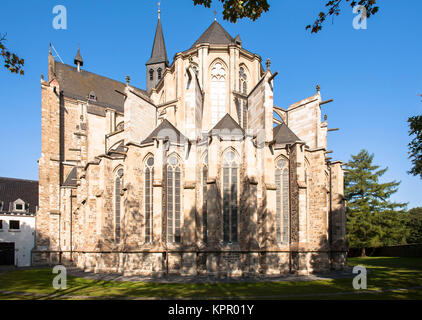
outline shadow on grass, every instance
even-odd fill
[[[155,282],[115,281],[68,276],[66,290],[55,290],[51,284],[55,276],[50,268],[13,271],[0,275],[0,290],[18,292],[26,292],[47,295],[40,297],[35,296],[26,298],[47,300],[54,299],[65,299],[69,296],[92,297],[101,297],[109,299],[120,299],[129,297],[150,298],[209,298],[216,297],[239,298],[245,297],[264,298],[283,296],[290,298],[300,297],[302,299],[301,295],[315,294],[315,298],[324,299],[376,299],[382,297],[388,299],[396,297],[402,299],[420,299],[422,294],[419,290],[412,290],[408,292],[392,292],[375,294],[341,295],[336,296],[337,293],[353,291],[351,278],[332,279],[313,281],[277,281],[255,282],[244,282],[184,283],[159,283]],[[365,265],[368,269],[368,290],[403,288],[422,286],[422,258],[377,258],[371,257],[369,258],[353,258],[348,260],[351,265]],[[7,295],[0,295],[0,299],[7,299]],[[318,294],[331,294],[319,297]],[[108,275],[103,277],[109,279]]]

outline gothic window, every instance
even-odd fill
[[[149,71],[149,76],[151,81],[154,80],[154,71],[155,70],[151,69]]]
[[[239,183],[238,182],[238,166],[237,157],[234,151],[229,150],[224,153],[223,158],[224,161],[223,166],[223,233],[223,241],[226,243],[237,243],[238,239],[238,190]]]
[[[145,202],[144,200],[145,206],[145,242],[148,243],[152,242],[153,218],[153,187],[154,167],[153,169],[154,163],[154,156],[149,156],[146,161],[145,166]]]
[[[158,75],[158,79],[159,81],[162,77],[162,69],[160,68],[159,67],[157,71]]]
[[[226,112],[226,72],[221,63],[217,62],[214,66],[211,71],[211,94],[210,92],[211,100],[211,123],[213,127],[225,114]]]
[[[247,75],[245,71],[244,67],[240,67],[239,74],[239,91],[245,95],[247,95]],[[246,128],[247,124],[247,102],[246,100],[242,100],[240,101],[242,112],[242,124],[243,128]]]
[[[181,173],[180,164],[178,159],[175,155],[171,155],[168,160],[167,167],[167,187],[166,191],[167,195],[167,201],[166,205],[167,211],[167,243],[181,243],[180,223],[181,203]]]
[[[288,162],[286,158],[281,158],[276,161],[275,179],[276,185],[276,234],[277,242],[280,243],[287,244],[289,237],[289,171]]]
[[[202,165],[202,218],[203,222],[202,224],[203,242],[207,244],[207,190],[208,168],[208,155],[207,153],[204,157]]]
[[[121,194],[123,182],[123,169],[121,168],[119,169],[118,169],[115,176],[114,185],[114,197],[115,199],[114,203],[115,219],[114,223],[115,239],[116,243],[120,243],[121,231],[120,224],[121,220],[122,198]]]
[[[242,67],[240,67],[239,74],[239,91],[244,94],[247,94],[247,75],[244,68]]]

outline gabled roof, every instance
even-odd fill
[[[209,133],[212,134],[225,134],[234,135],[238,134],[243,136],[244,132],[244,131],[236,121],[227,113],[210,131]]]
[[[141,142],[141,144],[151,143],[152,142],[156,139],[161,140],[167,138],[169,138],[170,142],[183,143],[188,139],[175,127],[166,119],[164,119],[151,133],[148,137]]]
[[[201,43],[220,44],[230,44],[234,42],[234,40],[228,32],[215,20],[208,28],[193,45],[192,47],[196,46],[196,45]]]
[[[161,19],[158,19],[158,22],[152,50],[151,57],[146,64],[147,65],[159,63],[164,63],[168,66],[168,61],[163,32],[162,30]]]
[[[10,178],[0,177],[0,199],[3,203],[3,212],[10,212],[10,204],[19,199],[23,200],[27,204],[29,204],[29,213],[36,214],[36,208],[38,205],[38,181],[18,179]]]
[[[93,103],[116,110],[123,113],[124,109],[124,96],[115,91],[124,92],[126,84],[106,77],[89,72],[81,69],[79,73],[75,67],[74,67],[55,61],[55,73],[57,81],[59,82],[60,88],[63,92],[64,96],[76,99],[87,100],[92,90],[97,97],[97,101]],[[139,89],[147,96],[149,96],[146,91]]]
[[[294,132],[283,123],[273,128],[273,140],[274,138],[276,144],[282,144],[293,143],[293,142],[302,141],[293,133]]]
[[[76,187],[77,185],[77,171],[76,167],[73,167],[71,171],[69,173],[64,183],[63,182],[63,186],[70,187]]]

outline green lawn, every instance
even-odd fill
[[[51,284],[55,275],[48,268],[12,271],[0,275],[0,295],[0,299],[76,299],[70,296],[80,296],[118,298],[129,297],[152,298],[185,298],[194,297],[198,298],[221,297],[241,298],[245,297],[269,299],[405,299],[422,299],[422,288],[415,288],[409,290],[352,294],[356,292],[352,286],[352,278],[346,278],[333,280],[288,282],[222,283],[194,284],[187,283],[171,284],[144,282],[125,282],[93,280],[68,276],[67,289],[55,291]],[[349,265],[365,265],[368,269],[368,291],[389,290],[422,286],[422,258],[390,258],[379,257],[375,258],[349,258]],[[17,292],[39,294],[34,296],[22,296]],[[11,290],[13,294],[3,293]]]

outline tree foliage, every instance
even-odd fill
[[[0,57],[3,59],[4,63],[4,67],[10,71],[12,73],[21,74],[19,75],[24,75],[23,64],[24,66],[24,59],[19,58],[16,54],[11,52],[7,49],[5,45],[6,39],[6,34],[1,35],[0,33]]]
[[[263,13],[268,11],[270,6],[268,3],[268,0],[217,0],[223,3],[223,18],[228,21],[235,23],[239,19],[248,18],[254,21],[260,17]],[[193,0],[195,5],[202,5],[205,7],[210,8],[212,0]]]
[[[268,11],[270,7],[268,0],[215,0],[223,3],[223,18],[226,20],[234,23],[243,18],[248,18],[254,21],[260,17],[263,13]],[[325,12],[321,11],[312,26],[310,25],[306,26],[306,30],[310,29],[312,34],[320,31],[325,20],[330,16],[336,16],[340,14],[342,3],[349,3],[351,7],[358,5],[362,6],[366,9],[366,13],[368,18],[377,13],[379,8],[376,4],[376,0],[331,0],[325,3],[326,10]],[[213,0],[193,0],[195,5],[202,5],[205,7],[210,8]]]
[[[408,218],[407,225],[409,230],[409,234],[407,238],[407,243],[422,243],[422,207],[415,207],[417,208],[410,209],[408,212]]]
[[[306,26],[306,30],[310,29],[312,33],[318,33],[322,29],[322,25],[329,16],[338,16],[341,11],[341,7],[342,3],[349,3],[352,8],[358,5],[364,7],[366,11],[367,19],[378,12],[380,8],[376,4],[376,0],[330,0],[325,5],[327,9],[325,12],[321,11],[318,16],[318,17],[311,27],[311,25]]]
[[[347,237],[350,247],[359,248],[399,244],[405,243],[407,231],[406,224],[406,215],[404,211],[406,204],[391,202],[389,199],[398,189],[400,182],[393,181],[384,183],[379,182],[380,177],[385,174],[388,168],[380,169],[380,166],[372,164],[374,155],[370,154],[366,150],[362,150],[358,155],[352,155],[352,159],[345,166],[346,171],[345,178],[345,196],[347,203]]]
[[[415,176],[420,176],[422,179],[422,115],[418,116],[415,116],[408,119],[410,129],[408,135],[413,136],[413,140],[409,144],[409,157],[412,162],[412,169],[408,172]]]

